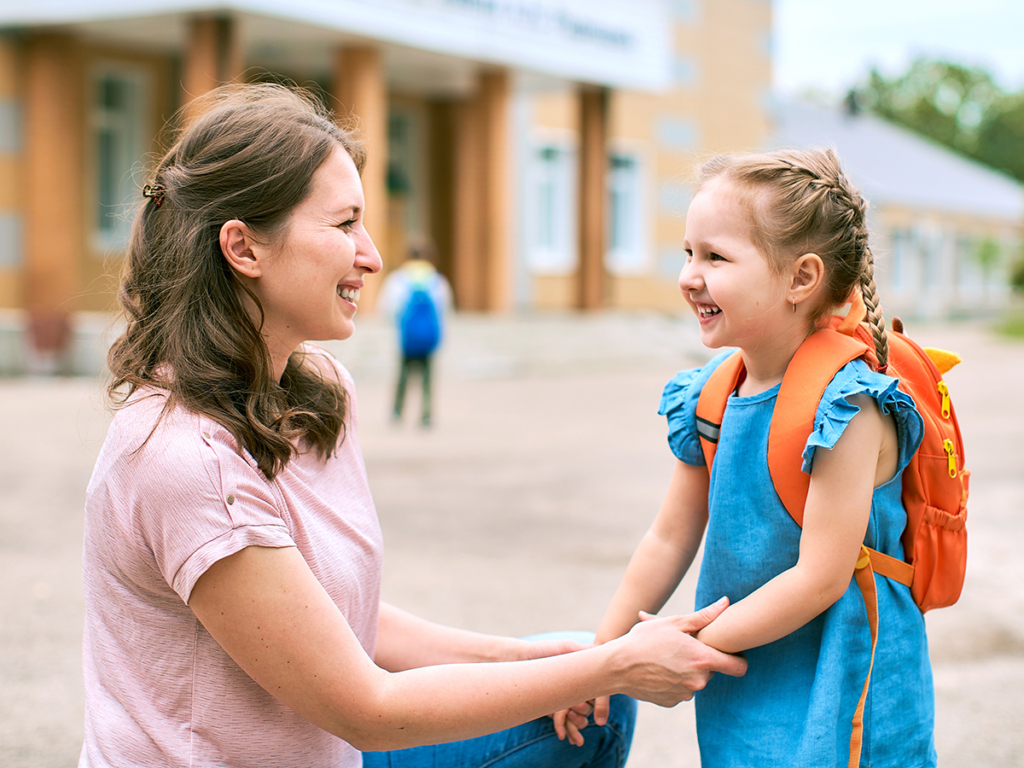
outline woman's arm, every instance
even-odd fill
[[[866,532],[874,487],[895,473],[894,453],[887,444],[895,445],[895,428],[890,417],[883,416],[874,399],[860,394],[852,400],[860,409],[833,448],[816,452],[805,509],[797,564],[728,609],[716,622],[699,633],[700,640],[721,650],[734,653],[771,642],[787,635],[809,622],[838,600],[849,586]]]
[[[430,666],[390,674],[368,658],[345,620],[296,549],[249,547],[214,564],[197,582],[189,603],[203,625],[239,666],[271,694],[315,724],[364,751],[390,749],[469,738],[503,729],[597,696],[620,692],[668,706],[691,697],[715,671],[742,675],[746,663],[708,648],[690,636],[715,617],[717,611],[643,623],[626,637],[595,649],[530,661]]]
[[[691,564],[699,548],[707,522],[708,473],[705,467],[695,467],[677,460],[664,501],[654,521],[633,554],[625,574],[604,615],[597,631],[596,642],[602,643],[624,634],[639,621],[639,611],[656,614],[671,596]]]
[[[384,669],[393,672],[433,665],[524,660],[549,656],[580,650],[586,647],[571,640],[561,640],[530,642],[514,638],[479,633],[434,623],[382,602],[380,608],[375,663]]]

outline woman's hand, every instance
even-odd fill
[[[713,621],[728,607],[727,597],[693,614],[662,618],[640,611],[640,621],[628,634],[612,642],[623,645],[636,655],[632,674],[637,675],[637,690],[624,692],[636,698],[671,708],[681,701],[691,699],[695,691],[702,690],[716,671],[738,677],[745,674],[747,663],[742,657],[722,653],[701,643],[693,636]],[[556,732],[561,740],[571,733],[569,724],[576,723],[581,712],[589,713],[589,705],[578,705],[570,710],[562,710],[553,715]],[[609,711],[609,696],[603,696],[593,702],[594,722],[599,725],[606,724]],[[578,741],[570,737],[573,744],[583,744],[577,728]],[[681,634],[686,638],[680,646]]]

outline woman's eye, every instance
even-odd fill
[[[339,224],[338,227],[345,228],[350,228],[356,223],[356,219],[350,219],[346,221]]]

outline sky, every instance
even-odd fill
[[[865,78],[873,65],[886,76],[900,75],[919,54],[971,66],[978,66],[992,73],[998,85],[1009,91],[1024,89],[1024,0],[773,0],[773,30],[774,62],[773,87],[780,94],[792,96],[811,90],[840,96]]]

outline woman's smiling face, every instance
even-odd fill
[[[262,304],[264,314],[263,331],[277,370],[299,344],[309,340],[343,340],[352,335],[359,296],[366,275],[378,272],[382,266],[381,258],[363,225],[364,198],[359,175],[349,154],[339,144],[314,174],[309,195],[290,213],[283,233],[263,247],[261,276],[248,284]]]
[[[772,267],[753,239],[753,223],[748,202],[736,184],[721,176],[704,183],[687,212],[684,245],[688,257],[679,279],[680,291],[699,319],[701,340],[709,348],[728,346],[748,348],[758,345],[764,334],[772,334],[779,314],[787,309],[786,294],[787,283]]]

